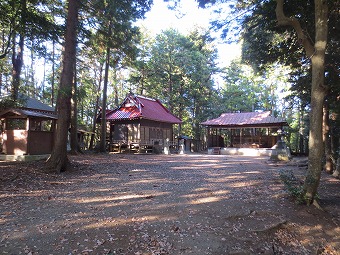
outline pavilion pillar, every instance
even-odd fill
[[[233,147],[234,141],[234,134],[232,133],[234,133],[232,128],[231,130],[230,128],[230,146]]]
[[[221,146],[220,139],[222,135],[221,128],[219,130],[219,134],[217,138],[218,139],[218,143],[217,146],[219,147],[224,147],[222,146]]]
[[[258,144],[259,142],[259,147],[261,147],[262,141],[262,132],[259,132],[259,140]]]
[[[242,141],[243,139],[242,140],[243,132],[242,133],[243,129],[241,127],[240,129],[240,148],[242,145]]]
[[[30,127],[30,119],[31,118],[27,117],[26,122],[26,130],[27,134],[26,141],[26,154],[29,155],[30,155],[31,151],[30,148],[31,150],[30,146],[31,148],[31,142]]]

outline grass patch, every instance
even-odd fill
[[[280,170],[279,175],[282,182],[284,183],[285,187],[285,188],[288,192],[294,199],[298,204],[304,204],[305,202],[303,192],[303,187],[301,184],[300,180],[297,178],[295,176],[292,171],[293,170]]]

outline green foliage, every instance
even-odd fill
[[[224,1],[206,1],[196,0],[202,6],[214,6],[217,13],[221,14],[228,9],[234,15],[224,16],[219,16],[219,19],[212,22],[212,25],[226,38],[235,36],[234,40],[243,39],[242,50],[242,61],[253,66],[254,70],[264,70],[270,65],[277,62],[291,67],[293,71],[290,75],[291,79],[293,96],[297,97],[303,101],[303,105],[308,106],[310,101],[310,90],[311,78],[310,59],[305,57],[303,46],[298,41],[294,30],[290,26],[282,27],[277,27],[275,10],[276,6],[276,1],[263,1],[259,0],[243,1],[232,0],[227,3]],[[329,7],[329,29],[328,44],[326,58],[326,83],[330,88],[329,101],[336,104],[333,109],[340,109],[339,105],[339,101],[333,97],[339,93],[339,77],[338,73],[340,60],[339,57],[339,37],[340,33],[339,29],[340,25],[339,13],[340,1],[337,0],[333,1],[328,1]],[[314,2],[301,0],[295,1],[285,1],[285,15],[288,17],[298,17],[303,29],[311,41],[315,39],[314,14]]]
[[[241,64],[234,61],[226,69],[224,79],[224,84],[221,90],[223,106],[220,112],[248,112],[256,110],[260,110],[259,107],[259,98],[256,94],[260,93],[259,88],[254,82],[254,76],[251,72],[246,66],[242,66]]]
[[[0,57],[1,61],[0,66],[1,81],[0,88],[0,93],[4,92],[7,93],[11,91],[14,97],[20,91],[28,95],[33,96],[39,93],[36,90],[38,86],[34,79],[35,71],[33,67],[35,57],[43,57],[48,58],[48,49],[45,43],[51,40],[59,41],[64,30],[63,26],[59,24],[55,21],[56,17],[62,13],[63,7],[63,2],[58,0],[48,1],[33,0],[31,1],[1,1],[0,6],[1,11],[0,20],[1,35],[0,42]],[[23,65],[30,62],[24,55],[31,51],[31,61],[32,65],[30,67]],[[6,70],[12,69],[11,74]],[[26,74],[24,78],[22,74]],[[23,70],[24,67],[28,70]]]
[[[286,79],[284,75],[285,70],[281,65],[276,65],[263,71],[262,74],[255,73],[253,69],[249,66],[241,63],[240,60],[235,60],[224,70],[224,82],[221,87],[220,91],[221,97],[221,107],[218,112],[219,114],[223,112],[245,112],[270,110],[275,115],[281,113],[284,107],[278,103],[280,99],[279,94],[284,94],[287,90],[286,85]]]
[[[9,97],[7,98],[1,98],[0,103],[0,111],[4,111],[3,110],[11,108],[15,108],[17,105],[17,103],[10,98]]]
[[[139,57],[135,63],[133,72],[131,73],[130,80],[136,82],[136,90],[147,96],[160,99],[173,113],[183,119],[182,132],[187,135],[200,139],[200,131],[199,123],[207,119],[210,113],[214,110],[212,106],[213,101],[212,97],[218,95],[214,92],[212,75],[219,71],[215,64],[216,54],[216,50],[213,46],[213,41],[208,32],[197,28],[187,36],[180,34],[176,29],[168,29],[157,35],[154,39],[144,36],[143,39],[147,43],[140,46],[140,50]]]
[[[30,43],[27,44],[28,47],[42,54],[46,51],[43,42],[54,39],[55,40],[59,40],[64,28],[55,22],[53,14],[58,14],[63,4],[59,1],[48,1],[30,0],[32,1],[27,1],[24,7],[20,1],[1,1],[0,6],[0,23],[1,31],[3,35],[0,41],[1,47],[0,47],[3,51],[0,58],[4,58],[10,51],[15,42],[12,36],[15,34],[20,34],[25,35]]]
[[[137,44],[139,40],[139,29],[132,23],[138,19],[143,18],[145,13],[150,9],[152,1],[134,1],[130,0],[120,1],[113,0],[107,1],[100,1],[94,0],[86,3],[84,10],[88,12],[91,18],[88,19],[89,24],[95,28],[91,30],[90,36],[86,42],[84,51],[91,59],[90,63],[86,61],[92,70],[87,71],[93,77],[93,81],[97,89],[95,107],[94,109],[98,109],[99,103],[100,92],[102,92],[103,102],[105,103],[104,98],[107,98],[107,88],[110,81],[113,85],[113,89],[116,93],[114,101],[118,101],[117,80],[118,73],[120,69],[124,68],[128,65],[136,58],[137,52]],[[113,74],[109,78],[109,71]],[[104,66],[107,59],[108,63]],[[107,108],[106,104],[103,108]],[[93,114],[97,114],[95,110]],[[104,68],[106,69],[104,74]]]

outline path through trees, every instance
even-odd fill
[[[337,188],[340,182],[324,174],[321,181],[319,194],[324,211],[295,204],[284,188],[279,176],[281,172],[292,172],[301,180],[306,170],[306,160],[280,164],[269,162],[267,158],[260,158],[240,156],[205,155],[136,155],[120,154],[110,155],[92,155],[70,156],[73,170],[59,175],[45,173],[39,168],[43,167],[42,161],[28,164],[1,162],[0,167],[1,222],[0,237],[0,251],[12,254],[26,253],[37,254],[168,254],[176,255],[181,254],[337,254],[340,250],[340,206]]]

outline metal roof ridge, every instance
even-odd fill
[[[135,95],[138,99],[138,97],[141,98],[146,99],[152,101],[158,101],[156,99],[144,96],[140,95]]]
[[[260,111],[262,112],[257,111],[253,111],[239,112],[225,112],[221,114],[244,114],[251,113],[258,114],[271,112],[268,110],[265,111]]]

